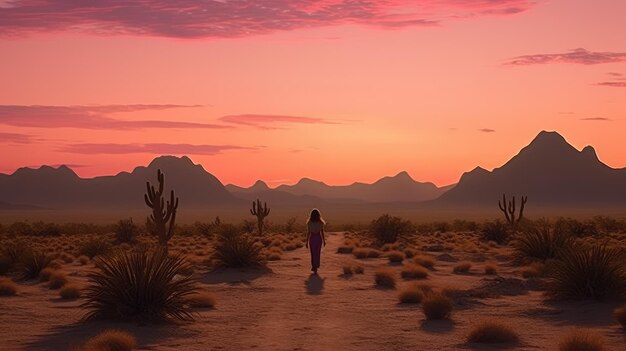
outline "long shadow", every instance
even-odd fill
[[[614,310],[622,304],[619,302],[600,302],[588,300],[578,301],[564,301],[548,300],[544,302],[544,307],[528,309],[525,314],[530,317],[539,318],[553,323],[558,325],[571,326],[607,326],[614,325],[615,321],[613,315]]]
[[[200,280],[202,283],[209,284],[218,284],[222,283],[239,284],[246,284],[253,280],[265,275],[272,274],[273,272],[269,267],[257,267],[255,268],[217,268],[207,273],[203,274]]]
[[[324,288],[324,282],[326,278],[321,278],[319,275],[315,274],[311,274],[305,281],[306,290],[308,294],[313,295],[321,295]]]
[[[51,328],[50,333],[42,336],[37,340],[26,345],[26,350],[49,351],[69,350],[84,343],[90,338],[107,329],[119,329],[130,332],[137,338],[139,345],[152,344],[159,344],[172,337],[191,337],[194,335],[180,335],[183,334],[195,334],[177,328],[177,324],[169,323],[152,324],[148,325],[128,322],[110,321],[87,321],[85,322],[77,322],[73,324]]]
[[[427,332],[434,333],[444,333],[451,332],[454,328],[454,322],[447,319],[442,320],[423,320],[419,328]]]

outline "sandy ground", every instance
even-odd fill
[[[494,349],[483,345],[470,345],[463,342],[470,326],[482,318],[498,318],[512,325],[520,335],[521,342],[509,348],[517,350],[555,350],[560,337],[575,327],[590,329],[602,335],[609,350],[624,350],[626,334],[614,321],[611,312],[617,305],[589,302],[547,303],[540,292],[521,288],[514,283],[512,289],[505,289],[506,282],[498,283],[503,278],[519,277],[515,267],[499,262],[499,277],[484,276],[481,264],[476,263],[469,275],[452,274],[452,262],[439,261],[425,282],[436,287],[449,287],[465,291],[450,321],[425,321],[419,305],[398,305],[397,291],[374,288],[373,275],[376,267],[389,264],[384,258],[357,260],[365,266],[365,275],[342,276],[342,263],[356,261],[352,256],[335,253],[337,246],[343,242],[343,233],[328,233],[328,244],[323,253],[319,277],[309,275],[309,256],[305,248],[285,253],[280,261],[270,262],[267,270],[228,270],[202,273],[202,284],[218,296],[216,309],[199,310],[195,322],[176,324],[153,324],[145,325],[104,321],[82,322],[79,301],[66,302],[58,299],[56,291],[49,290],[44,284],[21,285],[19,296],[0,298],[0,350],[67,350],[107,328],[126,329],[137,336],[140,350],[376,350],[449,350]],[[83,280],[84,267],[70,265],[64,268],[76,282]],[[476,298],[477,292],[496,292],[509,292],[500,297]],[[399,273],[401,266],[390,266]],[[408,283],[399,279],[399,287]]]

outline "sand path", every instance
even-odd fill
[[[464,350],[483,347],[464,344],[464,336],[477,318],[500,317],[517,328],[522,340],[515,350],[537,350],[554,349],[561,334],[576,326],[593,329],[603,335],[610,350],[619,350],[626,342],[626,335],[612,320],[610,312],[615,305],[597,303],[546,305],[539,292],[530,292],[522,295],[476,300],[459,308],[450,321],[425,321],[419,305],[398,305],[396,290],[376,289],[373,284],[373,272],[377,266],[388,265],[384,259],[359,260],[365,267],[365,275],[342,276],[342,263],[355,261],[350,255],[337,254],[336,250],[343,240],[343,233],[328,233],[328,243],[322,254],[322,266],[318,276],[311,276],[308,252],[304,248],[285,253],[280,261],[270,262],[267,270],[227,270],[203,274],[203,285],[218,296],[217,309],[199,311],[196,322],[173,325],[140,325],[128,323],[96,322],[79,322],[83,312],[77,308],[78,302],[63,302],[56,299],[56,294],[40,284],[24,287],[19,296],[0,299],[0,350],[66,350],[105,329],[114,327],[129,330],[137,336],[142,350],[368,350]],[[487,279],[480,273],[465,275],[450,274],[452,263],[438,261],[436,269],[426,281],[435,286],[447,286],[463,289],[477,287]],[[503,266],[501,275],[506,276],[512,268]]]

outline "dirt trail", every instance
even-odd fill
[[[455,311],[451,321],[426,322],[419,306],[406,306],[397,304],[397,291],[377,289],[373,284],[373,272],[377,266],[388,265],[384,259],[371,259],[359,261],[365,266],[365,275],[342,276],[342,263],[355,261],[350,255],[337,254],[336,250],[343,240],[343,233],[329,233],[322,255],[322,265],[318,276],[311,276],[308,252],[304,248],[285,253],[280,261],[270,262],[268,270],[229,270],[203,274],[203,285],[218,296],[217,309],[200,311],[195,322],[176,325],[145,325],[105,322],[79,322],[82,312],[76,307],[79,302],[59,302],[54,293],[39,285],[28,286],[20,296],[0,299],[0,350],[67,350],[70,345],[80,343],[103,329],[114,327],[129,330],[137,336],[142,350],[327,350],[467,350],[477,346],[464,344],[464,337],[469,327],[479,318],[500,317],[515,327],[523,339],[515,350],[535,350],[554,349],[560,335],[577,325],[597,330],[602,334],[611,350],[618,350],[626,341],[626,335],[611,320],[610,312],[614,305],[597,303],[547,306],[538,292],[493,299],[483,299]],[[478,286],[486,279],[482,274],[458,275],[450,274],[452,263],[437,261],[437,268],[426,281],[435,286],[447,286],[465,289]]]

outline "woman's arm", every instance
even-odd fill
[[[305,246],[308,250],[309,244],[310,232],[307,227],[307,232],[305,244]]]
[[[323,243],[323,246],[327,245],[326,244],[324,232],[324,231],[323,227],[320,231]]]

